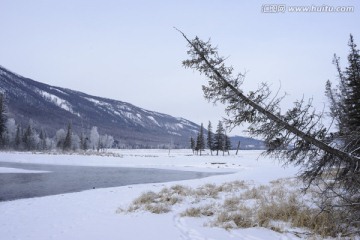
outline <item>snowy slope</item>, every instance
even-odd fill
[[[9,117],[15,118],[16,121],[24,126],[28,124],[29,119],[32,119],[38,127],[46,130],[50,136],[58,129],[63,128],[71,121],[76,132],[80,132],[82,129],[89,130],[93,126],[97,126],[101,134],[111,134],[120,144],[125,146],[134,145],[142,147],[160,147],[168,145],[171,141],[176,147],[188,147],[190,136],[195,136],[199,128],[197,124],[182,118],[176,118],[169,115],[143,109],[125,102],[93,96],[80,92],[44,84],[18,75],[0,66],[0,91],[6,94]]]

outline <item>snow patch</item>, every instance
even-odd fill
[[[73,112],[71,104],[67,101],[59,97],[44,91],[40,90],[38,90],[39,94],[46,100],[53,103],[54,104],[58,106],[63,109],[72,113],[74,113],[74,110]]]
[[[147,116],[147,118],[154,122],[156,125],[160,127],[161,125],[156,121],[154,117],[150,116]]]
[[[92,98],[84,97],[85,99],[89,101],[94,103],[96,105],[101,105],[101,102],[98,100]]]
[[[57,88],[51,87],[49,88],[53,90],[54,90],[63,94],[67,95],[69,94]]]

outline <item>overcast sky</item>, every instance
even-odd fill
[[[215,107],[204,99],[201,86],[206,83],[205,79],[196,72],[182,67],[181,62],[186,59],[187,44],[179,33],[174,30],[174,26],[182,30],[191,38],[198,36],[204,39],[211,38],[213,43],[218,46],[221,54],[229,57],[229,63],[240,72],[248,71],[244,89],[255,89],[259,83],[265,81],[271,83],[276,90],[281,83],[282,91],[286,91],[289,95],[285,100],[287,105],[296,99],[313,97],[317,107],[322,109],[326,100],[324,96],[324,86],[327,79],[336,81],[336,72],[332,62],[333,54],[337,53],[342,59],[342,66],[346,66],[347,46],[350,32],[354,35],[355,41],[360,46],[360,4],[356,1],[283,1],[270,1],[208,0],[190,1],[84,0],[31,0],[0,0],[0,65],[19,74],[47,84],[78,90],[93,95],[125,101],[140,107],[188,119],[197,123],[212,121],[214,126],[224,114],[222,105]],[[355,6],[353,13],[331,13],[327,12],[293,13],[286,10],[282,13],[262,13],[263,4],[281,4],[288,6]],[[232,134],[242,133],[238,128]]]

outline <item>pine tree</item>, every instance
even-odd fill
[[[350,39],[348,45],[350,48],[350,52],[348,56],[348,66],[344,72],[345,77],[346,79],[347,95],[345,100],[345,104],[347,109],[347,125],[349,132],[355,132],[360,133],[360,57],[359,50],[355,48],[358,46],[354,42],[353,36],[350,34]]]
[[[329,104],[330,115],[335,121],[338,130],[337,135],[342,136],[348,132],[346,124],[347,110],[345,106],[345,100],[347,93],[346,80],[343,72],[340,66],[340,58],[334,54],[333,63],[335,65],[338,75],[338,79],[339,83],[337,84],[336,88],[332,88],[332,83],[328,80],[325,87],[325,94],[329,100],[330,106]]]
[[[82,133],[81,132],[80,139],[80,149],[81,149],[85,151],[88,149],[88,138]]]
[[[63,148],[64,151],[68,151],[71,150],[72,142],[72,130],[71,123],[69,123],[68,126],[67,133],[64,141]]]
[[[330,104],[330,114],[336,122],[338,130],[332,135],[332,139],[342,144],[346,150],[355,154],[360,155],[360,100],[360,55],[352,35],[350,35],[350,39],[348,45],[350,49],[348,57],[348,65],[344,71],[340,68],[340,59],[335,54],[333,62],[337,68],[339,82],[336,88],[332,88],[330,81],[327,81],[325,93],[329,100]]]
[[[200,143],[199,145],[200,139],[200,135],[198,132],[195,144],[195,151],[198,156],[199,151]]]
[[[6,122],[5,107],[4,98],[4,94],[0,93],[0,148],[3,148],[5,143],[4,142],[4,136],[6,129]]]
[[[22,137],[21,129],[19,125],[17,127],[15,138],[15,149],[18,150],[21,148],[22,140],[21,135]]]
[[[218,155],[219,150],[223,150],[224,146],[224,129],[221,121],[219,121],[214,138],[214,150],[216,150]]]
[[[209,121],[208,125],[207,134],[207,145],[211,153],[212,156],[212,153],[214,146],[213,147],[214,143],[214,139],[212,131],[212,125],[210,121]]]
[[[25,150],[30,151],[30,150],[34,150],[34,144],[32,136],[33,134],[33,130],[30,124],[29,125],[24,133],[23,137],[23,141]]]
[[[39,136],[40,140],[39,147],[40,150],[46,150],[46,135],[43,130],[41,130]]]
[[[230,152],[229,152],[232,146],[231,145],[231,141],[229,137],[225,134],[224,136],[225,138],[225,148],[224,146],[225,151],[227,151],[230,156]]]
[[[192,136],[190,139],[190,146],[193,152],[194,155],[195,147],[195,142]]]
[[[198,137],[197,146],[198,144],[198,149],[200,153],[200,157],[202,155],[202,151],[206,150],[205,149],[205,145],[204,132],[203,124],[201,122],[200,131]]]

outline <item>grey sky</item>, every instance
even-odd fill
[[[302,97],[313,97],[316,105],[321,109],[326,100],[324,96],[324,86],[327,79],[336,80],[336,71],[331,62],[334,52],[342,57],[342,65],[346,65],[347,43],[351,32],[354,36],[355,40],[360,46],[360,4],[356,1],[246,1],[161,1],[69,0],[54,1],[48,0],[0,0],[0,65],[22,75],[44,83],[81,91],[94,95],[125,101],[144,108],[184,118],[207,125],[209,119],[215,124],[224,115],[222,106],[215,107],[203,99],[201,85],[205,83],[203,76],[181,66],[181,61],[186,59],[186,43],[179,33],[174,30],[174,26],[182,30],[191,38],[197,35],[205,40],[211,37],[213,43],[219,46],[220,53],[229,57],[229,62],[239,71],[248,70],[245,87],[250,90],[263,81],[271,82],[276,90],[281,82],[282,90],[288,93],[287,104]],[[302,6],[355,6],[355,11],[350,13],[261,13],[262,5],[269,3]],[[237,129],[233,134],[241,133]]]

